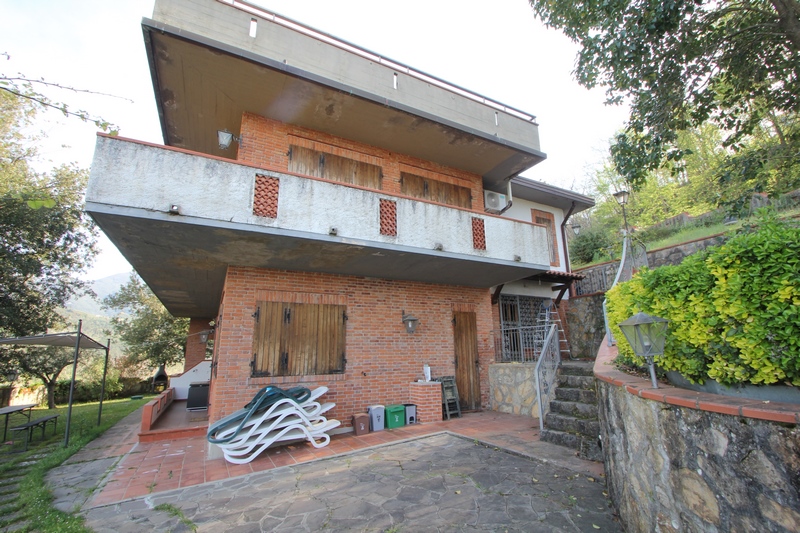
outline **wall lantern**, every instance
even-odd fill
[[[240,142],[241,137],[237,137],[232,133],[226,129],[224,130],[217,130],[219,148],[223,150],[228,149],[232,141]]]
[[[580,224],[572,224],[571,227],[574,234],[574,235],[578,236],[580,234],[581,226]]]
[[[404,310],[402,312],[402,322],[404,323],[407,333],[412,334],[416,331],[417,327],[419,324],[419,319],[410,314],[406,314]]]
[[[640,312],[630,318],[622,322],[618,326],[625,336],[637,356],[644,357],[649,367],[653,388],[658,388],[653,357],[663,355],[665,342],[669,321],[663,318],[651,316],[642,312]]]
[[[211,336],[214,332],[214,328],[212,327],[211,329],[202,331],[198,333],[200,343],[205,344],[207,344],[210,334]]]

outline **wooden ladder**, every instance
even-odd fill
[[[446,416],[447,420],[450,420],[452,414],[457,414],[458,418],[462,416],[458,391],[455,379],[455,376],[443,376],[435,380],[441,382],[442,388],[442,393],[443,415]]]

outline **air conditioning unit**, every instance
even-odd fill
[[[499,214],[506,205],[507,203],[507,199],[506,195],[491,191],[484,191],[484,195],[485,211],[489,213]]]

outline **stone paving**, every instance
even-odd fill
[[[360,531],[393,532],[486,531],[563,532],[622,531],[612,512],[603,480],[554,464],[443,432],[332,457],[155,494],[84,510],[87,526],[98,532],[182,531],[235,532],[286,531]]]

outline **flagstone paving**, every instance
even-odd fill
[[[98,532],[178,531],[219,531],[242,532],[279,531],[375,531],[379,532],[500,531],[553,532],[621,531],[608,501],[603,480],[560,466],[447,433],[441,433],[331,457],[164,492],[84,510],[88,526]]]

